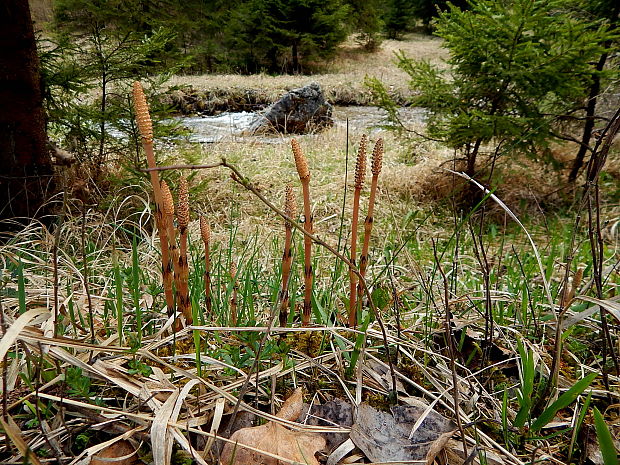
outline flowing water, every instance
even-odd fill
[[[268,136],[264,135],[251,136],[245,132],[250,126],[256,114],[251,112],[228,112],[213,116],[202,116],[178,117],[177,120],[190,131],[189,140],[193,142],[204,143],[212,143],[224,140],[259,140],[270,143],[280,143],[284,141],[281,135]],[[346,107],[335,107],[333,115],[336,127],[346,127],[347,119],[350,130],[357,130],[373,132],[386,123],[386,112],[375,107],[365,106],[348,106]],[[425,109],[405,107],[399,110],[399,114],[404,124],[423,124],[426,119]]]

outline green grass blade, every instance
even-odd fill
[[[598,375],[597,373],[591,373],[577,382],[567,391],[563,394],[542,413],[531,426],[531,430],[535,432],[539,431],[553,419],[557,412],[573,403],[577,398],[592,382]]]
[[[591,401],[592,393],[591,390],[584,402],[580,412],[578,416],[577,421],[573,429],[571,437],[571,441],[569,447],[568,455],[568,459],[567,463],[571,463],[571,459],[574,451],[574,447],[577,441],[578,435],[588,410]]]
[[[531,412],[532,402],[532,397],[534,386],[535,368],[534,363],[533,352],[524,347],[522,342],[518,340],[518,349],[522,362],[522,386],[521,386],[519,398],[520,409],[513,422],[513,426],[519,428],[524,426]]]
[[[610,431],[601,413],[596,407],[593,407],[594,418],[596,434],[598,439],[599,445],[603,458],[604,465],[619,465],[618,456]]]

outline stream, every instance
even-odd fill
[[[190,131],[189,142],[206,143],[212,143],[227,140],[236,140],[241,141],[250,139],[268,143],[280,143],[287,140],[280,135],[248,135],[244,133],[250,126],[255,116],[253,112],[227,112],[214,116],[202,116],[180,117],[174,118]],[[350,130],[372,132],[380,130],[379,126],[386,123],[386,112],[379,108],[368,106],[351,106],[341,107],[335,106],[333,115],[335,122],[335,127],[345,128],[348,120]],[[398,111],[404,124],[423,124],[426,119],[425,109],[412,107],[403,107]]]

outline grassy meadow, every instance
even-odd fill
[[[8,435],[22,438],[23,450],[0,444],[2,459],[11,464],[28,450],[34,463],[63,462],[95,455],[115,441],[130,439],[134,458],[157,465],[171,463],[217,463],[228,420],[237,408],[255,415],[255,424],[270,420],[295,387],[304,387],[307,401],[324,403],[335,397],[385,410],[396,401],[436,411],[453,422],[454,431],[428,463],[481,464],[586,463],[596,447],[610,454],[606,435],[617,438],[620,398],[618,316],[620,200],[618,146],[612,146],[595,204],[582,201],[583,186],[565,187],[567,172],[562,167],[576,150],[571,144],[552,148],[555,165],[524,158],[481,158],[481,182],[494,164],[495,181],[480,202],[464,207],[459,198],[465,182],[445,169],[460,169],[454,153],[437,143],[380,129],[335,127],[325,132],[296,137],[310,169],[310,198],[313,221],[311,324],[300,325],[308,281],[304,252],[304,210],[302,186],[288,135],[269,139],[231,138],[205,145],[153,141],[157,165],[226,163],[239,170],[232,180],[230,167],[159,171],[172,190],[178,214],[180,176],[188,178],[190,223],[182,233],[183,219],[176,221],[177,236],[187,235],[187,295],[192,324],[179,323],[168,311],[162,276],[162,253],[153,188],[144,173],[115,173],[114,190],[96,205],[81,202],[70,192],[55,199],[59,214],[47,225],[35,222],[0,245],[3,373],[4,385],[3,411],[22,427],[4,427]],[[316,79],[328,97],[349,93],[361,102],[369,95],[363,84],[365,74],[378,77],[406,97],[407,79],[391,62],[395,49],[438,62],[446,55],[437,39],[412,35],[404,41],[385,41],[378,53],[366,54],[349,42],[322,74],[310,76],[176,76],[171,83],[199,88],[261,89],[275,96]],[[365,183],[361,189],[356,264],[362,247],[370,192],[372,151],[379,137],[385,145],[373,216],[366,281],[369,292],[360,291],[356,325],[348,325],[351,273],[343,258],[350,259],[356,161],[363,132],[369,134]],[[297,202],[292,237],[287,324],[281,325],[285,219],[264,200],[283,211],[287,185],[291,185]],[[199,217],[209,222],[209,312],[205,294],[205,235]],[[362,454],[354,450],[346,463],[365,463]],[[177,290],[177,310],[184,286],[181,267]],[[334,426],[306,427],[307,431],[335,432]],[[183,245],[165,252],[182,255]],[[331,453],[325,451],[317,456],[323,463]],[[67,185],[76,185],[67,172]]]

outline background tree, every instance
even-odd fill
[[[45,121],[39,71],[39,62],[28,0],[14,0],[0,3],[0,163],[3,167],[0,176],[0,218],[31,217],[36,213],[53,187],[53,171],[49,154],[46,146]]]
[[[311,68],[317,61],[331,57],[340,43],[346,39],[347,33],[346,23],[348,8],[339,0],[250,0],[239,5],[231,12],[232,23],[227,34],[228,50],[233,52],[241,62],[245,61],[247,71],[290,72],[298,73]]]
[[[416,0],[388,0],[385,5],[385,11],[383,17],[384,27],[386,34],[389,39],[398,39],[415,24],[415,14],[414,5]]]
[[[439,13],[448,9],[449,3],[461,9],[466,9],[468,5],[468,0],[411,0],[412,6],[411,8],[413,16],[421,20],[427,32],[431,30],[431,21],[438,17]]]
[[[381,41],[381,35],[384,27],[381,15],[383,7],[383,3],[378,0],[349,0],[347,3],[351,11],[351,15],[354,19],[353,30],[357,35],[357,39],[364,47],[368,51],[376,50]]]
[[[596,114],[598,101],[601,90],[601,75],[604,71],[609,57],[609,50],[613,42],[612,38],[606,38],[604,45],[604,50],[601,54],[596,62],[596,70],[599,72],[593,76],[590,86],[586,103],[585,116],[585,121],[580,141],[580,145],[569,175],[569,181],[574,183],[583,165],[585,157],[589,150],[589,146],[590,142],[597,118]],[[593,0],[582,4],[584,13],[594,19],[601,19],[609,25],[610,30],[615,30],[618,25],[620,10],[620,2],[613,0]]]
[[[160,82],[179,69],[175,62],[177,55],[170,47],[175,39],[175,34],[157,24],[150,10],[156,6],[152,2],[124,1],[57,0],[55,22],[59,43],[72,45],[64,46],[62,60],[72,61],[79,66],[80,74],[74,77],[83,84],[81,92],[87,87],[96,95],[95,100],[74,95],[74,104],[52,122],[63,126],[53,135],[63,140],[64,145],[80,156],[90,169],[89,174],[96,184],[106,171],[105,166],[111,155],[126,153],[127,141],[135,141],[137,137],[121,138],[111,136],[112,132],[120,132],[132,136],[136,136],[136,129],[133,125],[132,106],[128,99],[130,83],[136,80],[147,80],[154,82],[153,75]]]
[[[415,93],[410,104],[427,108],[429,112],[428,131],[431,137],[439,139],[462,153],[466,161],[465,171],[470,175],[475,175],[477,157],[484,145],[491,143],[503,153],[519,151],[531,154],[541,153],[551,140],[564,137],[558,131],[557,121],[580,107],[594,78],[599,72],[593,64],[604,51],[604,42],[610,37],[606,26],[572,15],[568,8],[575,3],[562,0],[516,0],[509,2],[486,0],[475,0],[470,3],[472,9],[466,12],[454,6],[439,15],[436,34],[445,40],[445,46],[450,52],[449,63],[451,67],[449,74],[425,62],[398,55],[399,67],[411,76],[410,86]],[[396,111],[384,87],[375,79],[368,82],[393,119],[397,119]]]

